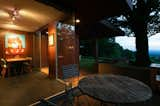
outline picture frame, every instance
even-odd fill
[[[49,46],[53,46],[54,44],[54,34],[52,34],[48,36],[48,42]]]

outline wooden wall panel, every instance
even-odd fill
[[[58,36],[58,41],[57,39],[58,46],[57,44],[58,54],[58,77],[61,78],[62,78],[62,66],[64,65],[75,64],[79,64],[79,43],[78,36],[76,36],[74,31],[71,31],[71,30],[64,27],[65,28],[62,28]]]
[[[48,65],[48,36],[46,35],[42,35],[41,38],[41,66],[43,67],[47,67]]]
[[[40,39],[41,41],[40,36],[41,36],[40,33],[37,33],[33,35],[33,66],[37,68],[40,68]]]
[[[48,46],[48,58],[49,72],[49,78],[55,78],[56,76],[56,43],[57,45],[56,41],[57,37],[56,39],[56,25],[57,23],[56,22],[54,23],[49,24],[48,29],[48,33],[49,35],[53,34],[54,40],[54,45],[50,46]]]
[[[4,36],[0,34],[0,58],[4,57]]]
[[[52,33],[54,36],[54,45],[50,46],[48,46],[48,56],[49,72],[49,77],[51,78],[55,78],[56,74],[56,58],[59,58],[58,59],[58,73],[58,78],[62,78],[62,67],[63,65],[74,64],[79,64],[79,43],[78,36],[75,35],[75,31],[71,30],[69,27],[65,27],[65,24],[64,27],[65,28],[59,29],[56,28],[56,23],[53,23],[49,25],[48,29],[49,37]],[[57,53],[57,57],[56,56],[56,51]],[[56,32],[57,31],[59,32]]]
[[[6,58],[12,58],[15,56],[13,55],[5,55],[5,43],[4,45],[5,35],[6,33],[10,33],[21,34],[25,35],[26,41],[26,46],[24,54],[18,56],[23,57],[28,57],[26,56],[32,57],[33,52],[32,54],[33,47],[32,44],[33,46],[33,35],[32,37],[33,34],[32,33],[24,32],[20,31],[10,30],[1,29],[0,32],[0,47],[1,53],[0,51],[0,56]]]

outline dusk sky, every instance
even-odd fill
[[[134,51],[136,51],[135,42],[135,37],[129,37],[125,36],[123,37],[116,37],[116,42],[120,44],[124,49],[128,49]],[[149,50],[152,51],[160,51],[160,33],[158,33],[154,35],[150,37],[149,38]]]

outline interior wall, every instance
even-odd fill
[[[0,33],[0,50],[1,50],[0,54],[0,58],[5,57],[4,52],[4,36],[5,32],[4,34],[1,30]]]
[[[48,67],[48,36],[46,34],[42,34],[41,37],[41,67]]]
[[[40,42],[41,38],[40,40],[41,35],[40,32],[38,32],[34,34],[33,37],[33,66],[36,68],[40,68]]]
[[[5,34],[8,33],[22,34],[25,35],[26,41],[26,46],[25,50],[23,54],[19,55],[21,57],[33,57],[32,53],[33,51],[33,45],[32,47],[33,43],[33,35],[32,37],[33,33],[25,32],[21,31],[9,30],[1,29],[0,32],[0,48],[1,52],[0,53],[0,57],[8,58],[12,58],[15,56],[13,55],[6,55],[5,52]]]

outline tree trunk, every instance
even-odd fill
[[[145,33],[139,33],[141,34],[137,34],[136,39],[136,51],[137,49],[136,54],[136,65],[141,66],[149,66],[151,62],[150,62],[148,50],[148,40],[147,35],[143,34]]]
[[[147,21],[148,11],[147,13],[146,8],[147,8],[145,2],[142,0],[137,0],[137,7],[134,9],[133,14],[132,20],[133,18],[132,24],[132,28],[135,34],[136,40],[136,65],[139,66],[149,66],[151,62],[150,61],[148,48],[148,44],[147,29]]]
[[[147,29],[147,25],[141,21],[142,22],[136,22],[136,28],[134,29],[137,29],[133,32],[135,32],[136,40],[136,51],[137,49],[136,54],[136,65],[141,66],[149,66],[151,62],[150,61],[148,48],[148,44]]]

